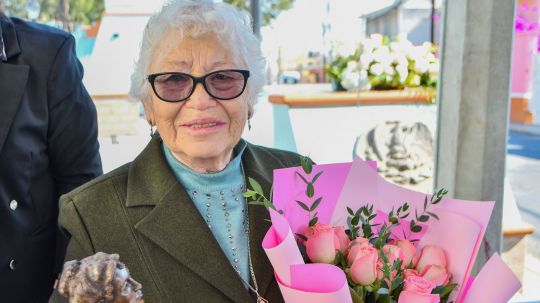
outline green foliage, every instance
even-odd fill
[[[264,26],[270,24],[270,22],[278,16],[280,12],[291,8],[295,0],[260,0],[262,20],[262,25]],[[250,11],[250,0],[225,0],[224,2],[232,5],[243,10]]]
[[[343,81],[343,72],[347,66],[349,61],[359,62],[360,49],[358,49],[352,54],[347,56],[337,55],[334,61],[327,65],[326,72],[331,81],[337,85]]]
[[[66,0],[69,4],[69,18],[71,23],[85,24],[89,25],[100,19],[104,11],[104,0]],[[39,17],[37,21],[42,22],[48,22],[60,20],[59,5],[62,1],[54,0],[37,0],[41,8]],[[27,13],[26,8],[27,0],[8,0],[6,3],[6,9],[11,17],[12,16],[22,18],[27,18]]]

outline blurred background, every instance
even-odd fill
[[[506,1],[506,7],[490,1],[396,0],[225,0],[251,13],[267,59],[267,83],[257,105],[251,131],[246,130],[244,137],[252,143],[294,151],[311,156],[318,163],[345,162],[356,156],[379,161],[379,173],[391,182],[424,192],[449,183],[451,194],[460,198],[476,200],[496,200],[498,205],[486,243],[486,255],[494,247],[523,281],[523,287],[514,302],[540,301],[540,144],[540,111],[539,0]],[[85,69],[84,82],[98,110],[99,132],[104,171],[109,171],[129,161],[143,149],[150,137],[142,106],[127,96],[133,64],[137,57],[143,30],[150,15],[159,10],[164,0],[7,0],[5,9],[9,15],[48,24],[71,32],[77,40],[77,54]],[[467,121],[482,121],[481,133],[473,139],[468,137]],[[474,180],[483,179],[479,195],[458,180]],[[466,163],[484,163],[479,171]],[[482,140],[482,151],[475,147]]]

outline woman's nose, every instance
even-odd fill
[[[192,94],[187,101],[188,105],[200,110],[204,110],[208,108],[212,107],[216,105],[216,100],[208,94],[208,93],[205,89],[202,83],[197,83]]]

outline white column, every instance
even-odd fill
[[[477,264],[483,264],[490,255],[501,250],[502,201],[503,201],[507,133],[508,127],[510,76],[515,1],[503,0],[446,0],[444,19],[442,46],[441,79],[439,90],[439,110],[435,185],[439,188],[446,187],[452,197],[475,200],[493,200],[497,202],[485,237],[487,244],[479,252]]]

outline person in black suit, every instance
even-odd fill
[[[9,18],[0,11],[0,214],[0,302],[47,302],[52,290],[56,274],[61,271],[66,243],[57,231],[58,200],[61,195],[102,174],[102,169],[97,138],[97,123],[95,107],[82,83],[83,72],[82,67],[76,56],[74,38],[67,33],[47,26],[14,18]]]

